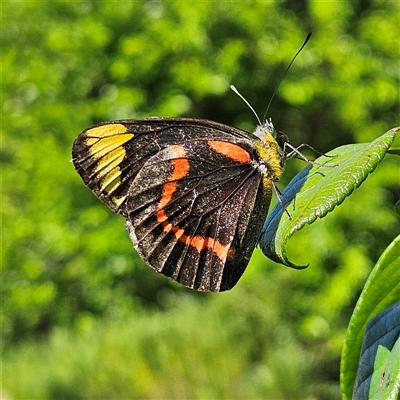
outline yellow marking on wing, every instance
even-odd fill
[[[119,165],[125,157],[126,153],[125,149],[122,147],[118,147],[118,148],[106,154],[106,155],[99,159],[95,171],[99,177],[101,177],[107,174],[114,169],[117,168],[119,169]]]
[[[101,180],[100,185],[101,190],[109,194],[113,192],[120,184],[121,178],[120,180],[121,172],[119,167],[112,170]]]
[[[93,146],[96,142],[97,143],[100,139],[96,137],[97,138],[90,137],[85,140],[85,144],[89,147]]]
[[[118,197],[115,196],[111,198],[112,202],[118,207],[123,203],[126,198],[126,196]]]
[[[118,124],[116,125],[108,125],[90,129],[87,133],[93,136],[86,139],[86,143],[89,147],[89,153],[94,159],[98,160],[95,169],[96,176],[99,181],[100,190],[108,194],[113,193],[119,186],[121,182],[121,170],[120,165],[126,155],[124,144],[133,138],[134,135],[129,133],[121,133],[122,127],[126,132],[126,128],[122,125]],[[121,198],[113,197],[112,200],[117,206],[121,204],[125,198]]]
[[[126,132],[127,130],[126,126],[125,126],[121,124],[107,124],[103,125],[88,129],[86,132],[86,135],[92,137],[102,138],[107,137],[118,135]]]
[[[122,146],[127,142],[133,138],[134,134],[118,134],[120,135],[104,138],[99,140],[91,146],[88,145],[89,137],[86,141],[86,143],[89,147],[89,154],[93,156],[93,157],[97,159],[106,156],[107,153],[112,151],[120,147],[123,148]]]

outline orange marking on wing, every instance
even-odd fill
[[[157,214],[156,215],[157,221],[161,223],[162,227],[165,232],[172,232],[177,240],[191,246],[196,249],[199,253],[206,248],[212,250],[222,261],[226,260],[231,245],[224,245],[210,237],[206,238],[199,235],[193,237],[186,235],[184,229],[178,225],[174,226],[168,221],[168,217],[165,213],[164,209],[170,202],[177,189],[177,180],[184,178],[189,172],[190,168],[190,164],[186,157],[186,153],[181,145],[170,146],[169,150],[174,158],[171,160],[173,168],[171,173],[168,178],[171,182],[164,184]],[[236,161],[243,162],[247,162],[251,161],[250,154],[240,147],[226,142],[216,141],[208,141],[209,145],[216,151]]]
[[[160,201],[159,205],[159,209],[164,208],[167,204],[171,202],[173,196],[177,189],[177,182],[173,182],[184,178],[189,172],[190,168],[190,164],[186,158],[186,153],[181,145],[173,145],[175,146],[170,146],[169,151],[173,157],[177,157],[172,159],[171,158],[172,167],[172,171],[168,177],[169,182],[164,184]]]
[[[226,260],[230,247],[230,245],[224,245],[212,238],[209,238],[207,242],[207,247],[209,247],[222,261]]]
[[[199,252],[203,250],[205,247],[205,238],[201,236],[195,236],[193,237],[192,237],[189,244],[193,247]]]
[[[208,145],[215,151],[235,161],[242,163],[247,163],[251,161],[251,157],[248,152],[238,145],[232,143],[221,141],[208,141]]]
[[[168,218],[165,213],[164,210],[159,210],[156,215],[157,221],[161,222],[163,230],[166,232],[168,232],[172,231],[177,239],[182,242],[187,243],[189,242],[189,238],[188,236],[184,234],[184,229],[183,229],[178,226],[172,226],[172,224],[168,222]]]
[[[183,243],[191,246],[196,249],[199,253],[207,247],[211,250],[224,262],[228,256],[228,254],[231,250],[229,245],[224,245],[214,239],[210,237],[206,238],[199,235],[192,237],[185,234],[184,229],[178,226],[173,226],[169,222],[164,210],[159,210],[156,216],[158,221],[161,222],[162,227],[165,232],[172,232],[175,236],[177,240]]]
[[[163,222],[167,220],[168,218],[165,213],[164,210],[159,210],[157,213],[156,217],[157,217],[158,222]]]
[[[176,190],[177,186],[177,182],[167,182],[163,187],[162,194],[159,205],[159,209],[163,208],[171,201],[172,197]]]
[[[175,159],[173,160],[172,161],[173,167],[173,171],[169,177],[169,179],[174,180],[178,180],[183,178],[189,173],[190,165],[189,161],[186,159]]]
[[[173,228],[173,233],[174,233],[176,238],[182,242],[187,243],[189,238],[188,236],[184,234],[184,229],[183,229],[178,226],[177,226]]]

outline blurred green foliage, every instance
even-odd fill
[[[106,120],[152,116],[186,116],[206,118],[252,131],[255,124],[253,115],[228,86],[233,83],[262,116],[282,73],[310,30],[314,35],[283,81],[268,112],[278,130],[287,133],[294,145],[306,142],[323,152],[346,143],[371,141],[399,123],[399,67],[400,9],[398,1],[340,2],[307,1],[183,2],[174,0],[127,2],[55,2],[2,1],[2,133],[1,151],[2,195],[2,298],[3,390],[14,398],[235,398],[337,398],[339,394],[339,359],[343,338],[355,301],[372,266],[398,232],[398,220],[392,207],[400,197],[398,161],[389,155],[364,185],[330,215],[293,237],[288,255],[295,261],[311,263],[306,271],[294,271],[266,260],[257,249],[244,277],[231,292],[215,295],[192,292],[151,271],[135,254],[121,218],[113,214],[86,189],[70,163],[71,144],[80,131],[95,123]],[[281,187],[304,165],[300,160],[289,162]]]

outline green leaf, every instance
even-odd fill
[[[399,301],[378,314],[369,321],[365,330],[356,378],[353,391],[353,400],[362,400],[369,397],[380,398],[385,394],[384,398],[388,398],[389,393],[395,393],[392,389],[400,389],[400,347],[396,347],[396,343],[399,339],[400,333],[400,301]],[[391,351],[394,356],[390,357]]]
[[[356,144],[341,146],[318,158],[313,165],[308,165],[291,181],[280,197],[281,202],[277,203],[266,220],[260,240],[260,246],[264,254],[271,259],[287,266],[300,269],[307,267],[294,264],[288,260],[285,249],[288,239],[297,231],[301,229],[307,224],[312,224],[317,218],[321,218],[331,211],[356,189],[376,167],[380,163],[391,146],[400,128],[394,128],[369,144]]]
[[[379,346],[378,353],[376,359],[376,368],[372,377],[369,397],[378,400],[396,400],[399,398],[400,390],[400,339],[398,338],[391,352],[383,346]]]
[[[358,367],[361,347],[366,325],[371,318],[389,306],[399,301],[400,297],[400,236],[398,236],[389,246],[382,255],[370,275],[361,294],[351,319],[348,330],[342,354],[341,369],[341,386],[344,399],[351,399],[356,375]]]
[[[400,135],[396,135],[394,140],[389,150],[388,151],[389,154],[395,154],[400,155]]]

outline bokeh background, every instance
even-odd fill
[[[70,161],[72,141],[84,129],[100,121],[151,116],[180,116],[210,119],[252,131],[257,123],[247,106],[228,87],[234,84],[262,116],[288,64],[310,30],[314,34],[279,87],[268,112],[277,129],[286,133],[293,144],[308,143],[323,153],[344,144],[370,141],[399,124],[400,7],[398,1],[245,1],[241,2],[127,1],[5,1],[1,2],[2,58],[1,170],[2,180],[2,276],[1,281],[2,395],[14,399],[154,399],[187,398],[340,399],[339,380],[340,353],[350,315],[368,274],[384,249],[400,231],[393,205],[400,197],[398,161],[390,155],[355,193],[330,215],[292,237],[289,254],[293,262],[311,263],[307,270],[295,271],[269,261],[257,249],[243,277],[232,291],[219,294],[198,293],[182,287],[150,270],[136,254],[127,235],[122,218],[112,213],[84,186]],[[280,189],[305,165],[300,160],[289,161]]]

